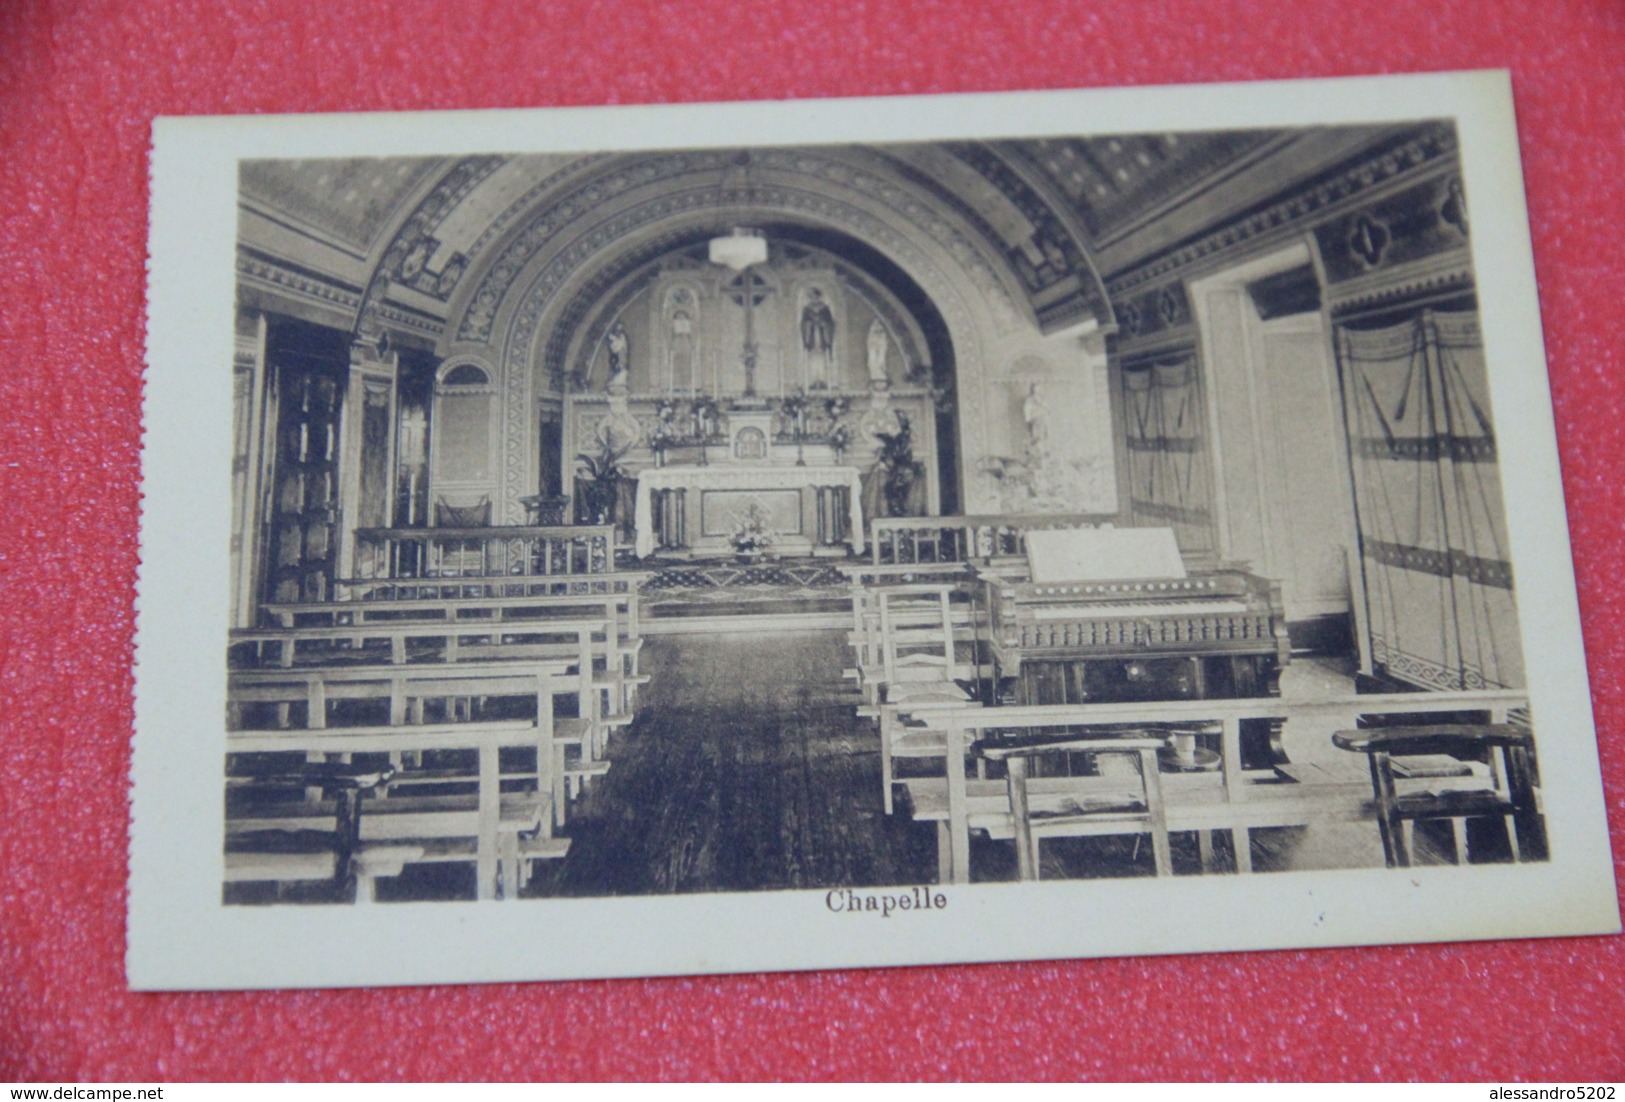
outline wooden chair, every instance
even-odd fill
[[[975,685],[977,666],[959,655],[960,640],[955,631],[954,586],[899,586],[881,591],[877,600],[880,663],[878,691],[884,813],[892,814],[895,758],[943,758],[948,751],[940,732],[918,729],[903,722],[902,712],[912,707],[974,707],[978,701],[966,685]]]
[[[1014,828],[1019,880],[1039,880],[1040,870],[1038,842],[1045,837],[1131,833],[1150,834],[1157,876],[1173,874],[1167,817],[1157,756],[1168,747],[1168,738],[1131,732],[1115,737],[1087,736],[978,742],[972,751],[982,759],[1006,764],[1007,789]],[[1116,783],[1128,774],[1086,778],[1071,792],[1050,792],[1036,799],[1029,790],[1029,764],[1036,756],[1087,752],[1102,764],[1114,758],[1131,762],[1130,770],[1137,778],[1137,792],[1128,792]]]
[[[483,541],[468,540],[431,543],[431,559],[429,571],[434,576],[480,576],[486,574],[485,545]],[[492,504],[488,495],[483,495],[475,502],[464,504],[454,504],[444,497],[438,498],[435,504],[434,517],[436,528],[459,529],[489,528],[491,524]]]
[[[1414,839],[1407,837],[1406,823],[1447,820],[1453,825],[1448,844],[1452,857],[1485,860],[1547,860],[1548,846],[1532,769],[1533,739],[1528,729],[1508,724],[1483,724],[1369,728],[1335,732],[1333,742],[1342,749],[1368,755],[1378,824],[1388,867],[1411,867],[1415,854]],[[1495,767],[1496,751],[1500,751],[1501,769]]]
[[[881,592],[878,601],[882,692],[887,703],[902,703],[926,699],[972,699],[964,684],[975,681],[976,664],[960,659],[953,601],[955,586],[899,586]]]

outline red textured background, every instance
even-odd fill
[[[1625,4],[1618,0],[1086,0],[1013,4],[873,1],[856,5],[690,0],[680,4],[206,0],[168,3],[0,1],[0,491],[0,1079],[953,1077],[1625,1079],[1625,942],[1619,938],[717,978],[293,993],[130,995],[123,974],[133,584],[136,565],[148,130],[153,115],[572,105],[1048,88],[1509,67],[1514,77],[1559,435],[1615,851],[1625,854],[1625,600],[1618,589],[1625,505],[1624,267],[1618,229],[1625,212]]]

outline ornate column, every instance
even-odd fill
[[[382,338],[376,341],[360,339],[351,346],[350,368],[341,435],[340,545],[339,568],[349,576],[355,576],[355,528],[388,527],[392,521],[395,447],[397,355]]]

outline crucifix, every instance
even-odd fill
[[[754,309],[772,290],[764,285],[758,290],[751,267],[768,260],[768,244],[761,232],[745,227],[734,227],[730,233],[709,240],[709,257],[711,262],[725,266],[739,273],[738,277],[726,286],[726,292],[733,301],[743,307],[745,316],[744,344],[741,358],[745,375],[744,397],[756,397],[755,378],[758,351],[754,331]]]
[[[741,359],[744,369],[744,397],[756,397],[756,372],[759,349],[755,338],[754,321],[754,309],[773,293],[770,287],[755,280],[752,268],[747,265],[733,282],[729,284],[727,292],[731,301],[743,307],[745,328]]]

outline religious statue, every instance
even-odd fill
[[[605,337],[606,351],[608,366],[608,378],[606,389],[626,391],[630,365],[629,339],[624,327],[620,322],[616,322]]]
[[[872,392],[869,408],[864,411],[857,423],[857,439],[873,448],[874,464],[862,476],[861,505],[865,518],[924,514],[926,485],[923,466],[914,460],[912,449],[912,428],[905,413],[892,405],[889,389],[881,388]],[[862,454],[854,446],[854,455]]]
[[[686,310],[679,308],[671,316],[671,331],[669,345],[670,363],[668,377],[668,388],[675,390],[678,385],[694,385],[693,354],[693,318]],[[687,290],[679,289],[679,293],[685,300],[688,296]]]
[[[601,447],[606,451],[624,455],[643,441],[645,434],[642,424],[630,410],[627,396],[624,386],[610,392],[607,413],[594,427],[594,435]]]
[[[1023,416],[1026,427],[1030,447],[1036,451],[1042,451],[1047,439],[1047,423],[1039,384],[1035,382],[1030,385],[1029,392],[1023,404]]]
[[[867,367],[869,379],[872,387],[883,388],[890,385],[887,366],[888,337],[884,324],[877,318],[872,322],[867,334]]]
[[[833,312],[818,288],[809,290],[800,320],[800,332],[803,349],[807,361],[810,388],[827,388],[829,369],[833,363],[836,322]]]
[[[900,410],[890,410],[894,431],[879,431],[874,434],[879,445],[874,466],[862,477],[861,504],[864,517],[905,516],[923,515],[925,511],[925,482],[923,466],[914,459],[912,448],[912,427],[906,415]]]

